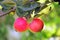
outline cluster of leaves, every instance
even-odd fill
[[[16,7],[16,11],[15,9],[17,15],[21,17],[23,16],[27,17],[28,15],[30,17],[34,10],[35,12],[34,13],[36,14],[41,10],[46,7],[46,3],[42,3],[36,2],[39,0],[17,0],[19,1],[13,0],[11,0],[7,1],[9,0],[5,0],[1,2],[0,3],[3,7],[2,11],[6,12],[11,9],[11,8]]]
[[[1,4],[3,8],[2,10],[3,12],[7,12],[10,13],[7,11],[15,7],[16,10],[14,10],[18,16],[23,17],[24,16],[29,18],[30,16],[31,18],[31,13],[32,15],[34,11],[34,15],[33,16],[39,15],[40,16],[42,14],[46,14],[41,12],[40,14],[36,14],[38,13],[43,9],[48,6],[46,5],[53,2],[52,0],[42,0],[44,1],[38,0],[17,0],[19,1],[15,0],[8,0],[10,1],[6,0],[1,0],[0,2],[0,6]],[[47,8],[49,9],[50,12],[51,7]],[[56,0],[54,0],[54,1],[55,1]],[[10,10],[10,12],[11,12],[11,11]],[[49,13],[49,12],[48,11],[48,13]]]

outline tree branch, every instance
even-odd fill
[[[16,7],[13,7],[13,8],[6,12],[2,12],[4,11],[0,10],[0,16],[1,17],[10,13],[11,12],[15,11],[16,9]]]

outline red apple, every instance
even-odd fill
[[[14,29],[19,32],[23,32],[27,30],[28,28],[28,24],[25,17],[20,17],[16,19],[14,23]]]
[[[30,24],[29,23],[29,28],[31,32],[40,32],[43,28],[44,24],[42,20],[38,18],[34,18]]]

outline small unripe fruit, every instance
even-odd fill
[[[36,32],[40,32],[43,28],[44,24],[42,20],[37,18],[34,18],[30,24],[29,23],[29,28],[31,32],[35,33]]]
[[[18,32],[23,32],[27,30],[28,28],[28,24],[25,17],[20,17],[16,19],[14,23],[14,29]]]

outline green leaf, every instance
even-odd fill
[[[1,4],[3,8],[4,13],[5,12],[9,10],[16,5],[15,2],[11,1],[3,1]]]
[[[57,14],[57,16],[60,16],[60,5],[56,4],[54,4],[55,10]]]
[[[38,7],[39,5],[39,3],[35,2],[34,3],[26,4],[28,5],[23,5],[19,3],[17,3],[16,12],[18,16],[26,16],[29,12],[30,11]]]
[[[7,39],[7,35],[6,37],[7,32],[6,25],[4,23],[0,23],[0,40],[4,40]]]
[[[10,15],[10,14],[6,16],[5,25],[9,25],[13,26],[14,20],[15,20],[13,16],[14,15]]]
[[[37,2],[34,2],[34,3],[22,6],[21,6],[17,4],[17,8],[21,9],[23,11],[29,11],[34,9],[40,6],[39,5]]]
[[[29,13],[21,10],[22,9],[17,8],[16,11],[17,15],[21,17],[26,15],[27,14]]]

